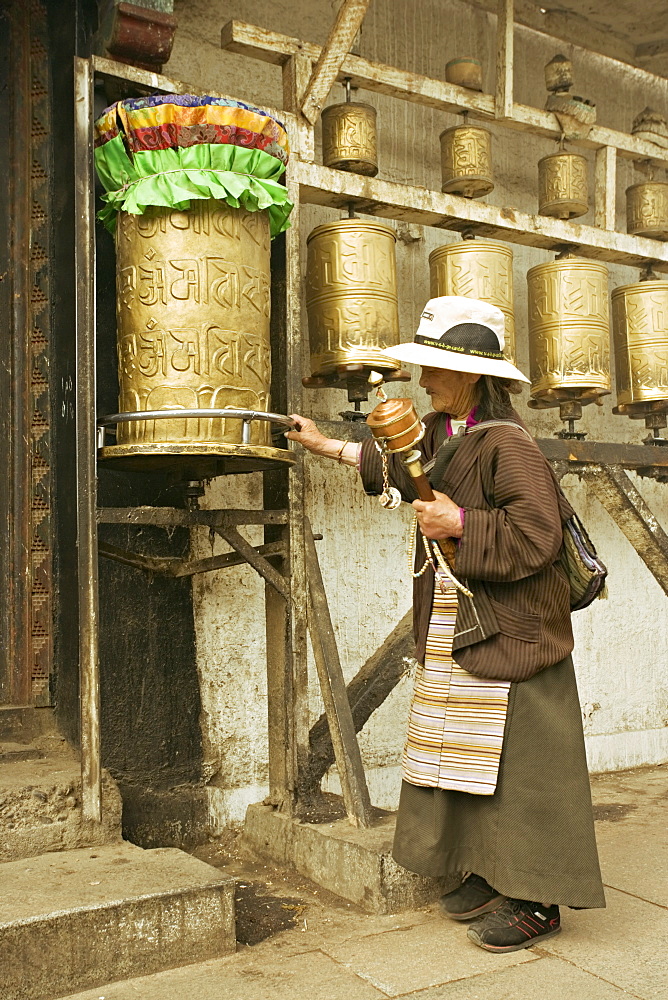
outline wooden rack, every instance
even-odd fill
[[[78,499],[81,654],[81,721],[85,816],[100,819],[99,680],[97,654],[97,522],[210,525],[232,546],[234,553],[198,561],[156,560],[100,545],[99,554],[170,575],[192,575],[248,561],[266,580],[267,663],[269,711],[269,774],[271,802],[288,813],[299,811],[300,797],[318,785],[327,761],[336,758],[349,819],[362,827],[371,823],[371,807],[355,733],[398,681],[397,658],[406,645],[407,624],[403,621],[345,689],[310,526],[305,516],[305,490],[302,464],[265,480],[264,511],[182,511],[154,508],[98,510],[96,497],[94,216],[93,211],[92,133],[94,76],[111,77],[164,93],[199,93],[202,88],[104,59],[76,60],[78,301],[77,305]],[[354,203],[358,211],[371,215],[484,236],[550,250],[572,247],[583,257],[668,272],[668,245],[614,231],[617,156],[668,167],[668,151],[633,136],[595,125],[576,145],[596,150],[595,227],[505,209],[423,188],[328,169],[314,162],[314,125],[334,82],[350,78],[351,85],[450,113],[458,113],[545,138],[559,139],[561,130],[554,114],[516,103],[513,96],[513,0],[501,0],[498,13],[496,93],[483,94],[363,59],[348,52],[371,0],[344,0],[325,47],[232,20],[222,28],[222,48],[282,66],[283,109],[266,109],[285,123],[293,151],[285,181],[294,207],[289,231],[276,241],[272,262],[272,336],[279,346],[280,368],[272,394],[275,409],[300,413],[305,355],[301,324],[300,205],[313,203],[338,208]],[[545,440],[538,443],[561,474],[574,471],[585,478],[668,594],[668,540],[625,474],[627,467],[661,480],[668,478],[668,449],[606,443]],[[307,624],[310,628],[330,734],[321,718],[309,732],[306,645]],[[238,524],[265,524],[265,545],[252,547],[238,534]],[[335,423],[324,429],[338,437],[358,438],[364,430],[358,424]],[[316,748],[319,764],[314,764],[309,748]],[[619,72],[624,66],[610,59],[611,68]]]

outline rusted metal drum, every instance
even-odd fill
[[[543,407],[555,406],[563,401],[577,399],[586,404],[610,392],[608,281],[608,270],[603,264],[570,256],[533,267],[528,272],[528,303],[531,394],[534,404]]]
[[[630,235],[649,237],[659,240],[668,240],[668,182],[651,181],[634,185],[626,189],[627,209],[627,230]]]
[[[453,295],[468,297],[488,302],[500,308],[504,312],[506,341],[504,353],[508,360],[515,361],[515,324],[513,300],[513,255],[510,247],[498,241],[477,238],[438,247],[429,255],[430,277],[430,297]]]
[[[480,61],[471,57],[461,57],[450,60],[446,63],[445,70],[445,78],[447,82],[470,89],[477,91],[482,91],[482,66]]]
[[[325,166],[375,177],[378,170],[376,119],[376,108],[365,103],[347,102],[326,107],[322,112],[322,128],[323,162]]]
[[[270,377],[270,240],[268,214],[230,207],[222,201],[200,200],[187,211],[152,208],[142,216],[120,212],[116,231],[118,348],[121,411],[235,408],[268,412]],[[266,421],[253,421],[250,443],[242,443],[242,420],[194,417],[118,423],[117,443],[102,449],[101,458],[131,459],[135,468],[169,467],[172,456],[221,455],[243,457],[246,465],[264,467],[265,460],[291,461],[289,451],[271,447],[270,426]]]
[[[342,365],[361,365],[381,371],[396,369],[400,366],[379,351],[397,344],[399,337],[395,249],[396,237],[393,229],[380,223],[350,218],[316,227],[309,236],[306,282],[306,295],[313,376],[328,375]]]
[[[543,157],[538,163],[539,179],[539,214],[567,220],[586,214],[588,210],[588,169],[587,160],[579,154],[567,152],[559,152]]]
[[[644,416],[656,408],[668,410],[668,280],[648,280],[615,288],[612,293],[612,314],[616,377],[617,401],[616,412]]]
[[[440,134],[442,175],[442,191],[470,198],[476,198],[487,194],[494,189],[491,154],[491,134],[485,127],[465,125],[448,128]]]

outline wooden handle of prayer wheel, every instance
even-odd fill
[[[407,471],[412,478],[420,499],[424,501],[432,501],[436,499],[428,479],[423,470],[421,461],[422,457],[419,451],[414,450],[402,456],[403,461]]]

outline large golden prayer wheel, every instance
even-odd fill
[[[612,291],[612,317],[616,375],[617,405],[613,411],[635,418],[645,418],[649,426],[666,427],[665,417],[654,425],[651,416],[668,413],[668,280],[649,280],[618,287]]]
[[[577,419],[583,405],[596,401],[610,392],[608,281],[607,267],[596,262],[568,256],[530,268],[528,274],[528,302],[531,396],[530,407],[537,408],[560,406],[563,419]],[[569,404],[577,405],[569,410]]]
[[[539,213],[543,215],[568,220],[585,214],[588,210],[588,190],[587,161],[582,155],[569,152],[559,152],[543,157],[539,162]]]
[[[440,134],[442,177],[442,191],[470,198],[476,198],[487,194],[494,189],[491,154],[491,133],[483,127],[466,125],[450,127]]]
[[[116,232],[117,272],[117,302],[120,409],[123,413],[138,411],[217,409],[231,408],[265,412],[269,411],[270,359],[269,321],[270,311],[270,226],[266,212],[251,212],[214,200],[197,200],[188,211],[153,208],[141,216],[120,212]],[[147,469],[189,466],[205,475],[267,467],[274,461],[293,461],[289,451],[272,447],[269,422],[253,421],[243,440],[243,420],[192,416],[184,419],[161,419],[118,423],[116,444],[102,449],[101,458],[123,459],[123,465]],[[221,469],[215,457],[229,459],[232,467]]]
[[[397,370],[400,365],[380,352],[398,343],[399,337],[395,249],[396,237],[393,229],[383,224],[355,219],[344,219],[316,227],[309,236],[306,281],[306,295],[312,362],[312,377],[331,375],[342,366],[359,366],[381,372]]]
[[[477,238],[438,247],[429,255],[430,277],[430,298],[448,295],[463,296],[481,300],[497,306],[504,312],[506,341],[504,352],[509,361],[515,361],[515,324],[513,300],[513,256],[511,248],[498,241]]]
[[[327,106],[321,114],[322,125],[323,161],[324,166],[371,176],[375,176],[378,171],[376,119],[376,108],[365,103],[353,102],[346,102],[340,104]]]
[[[630,235],[649,237],[659,240],[668,240],[668,182],[649,181],[630,186],[626,191],[627,207],[627,230]]]

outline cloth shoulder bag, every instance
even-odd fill
[[[598,555],[595,547],[577,514],[573,513],[562,517],[563,543],[557,560],[565,575],[570,587],[570,604],[572,612],[587,607],[597,598],[607,597],[606,584],[607,568]],[[437,454],[432,466],[432,485],[441,481],[444,473],[465,435],[458,434],[445,441]],[[465,434],[487,429],[493,426],[511,426],[519,429],[533,441],[531,434],[517,422],[509,420],[482,421],[466,429]],[[551,472],[559,498],[568,504],[559,482],[550,465]]]

